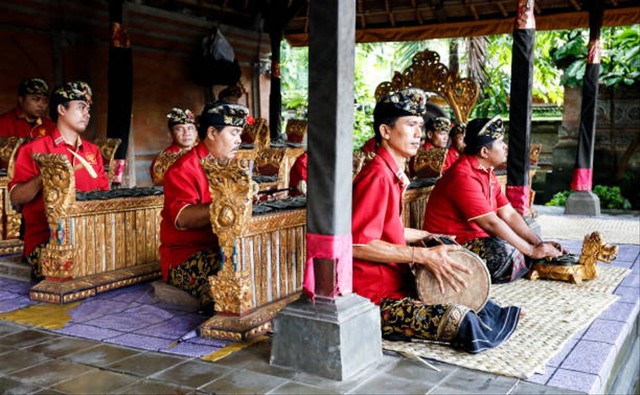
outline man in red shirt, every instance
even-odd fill
[[[188,109],[182,109],[175,107],[167,114],[169,131],[172,139],[172,144],[156,156],[151,164],[150,171],[152,179],[155,185],[162,185],[164,174],[160,175],[153,171],[158,157],[164,153],[184,153],[192,148],[197,143],[197,131],[195,125],[195,115]]]
[[[290,195],[295,196],[299,195],[303,192],[300,189],[300,184],[303,180],[306,184],[307,179],[308,167],[308,154],[306,151],[298,157],[290,169],[289,180]]]
[[[18,89],[17,103],[17,107],[1,115],[0,116],[0,137],[38,138],[50,133],[55,127],[54,123],[45,116],[49,102],[49,88],[45,81],[39,78],[30,78],[21,82]]]
[[[167,282],[199,298],[201,306],[208,308],[211,302],[208,281],[208,277],[217,273],[220,267],[217,237],[213,234],[210,221],[209,210],[211,199],[208,182],[200,161],[210,155],[218,159],[235,157],[241,143],[241,135],[245,126],[253,120],[245,106],[226,102],[217,102],[206,105],[199,119],[198,135],[200,139],[200,143],[177,160],[167,171],[164,178],[164,188],[165,200],[162,212],[160,253],[163,278]]]
[[[380,143],[375,156],[354,179],[353,188],[352,223],[353,251],[353,291],[380,306],[382,333],[385,338],[398,339],[415,338],[446,343],[469,352],[478,352],[498,345],[509,337],[517,325],[520,309],[516,307],[501,308],[491,301],[477,314],[468,307],[454,303],[433,305],[424,304],[416,297],[415,280],[411,269],[411,265],[422,265],[433,274],[444,293],[446,283],[457,291],[466,286],[466,282],[460,277],[461,272],[470,273],[467,269],[449,257],[448,252],[460,247],[447,244],[432,248],[407,246],[407,242],[416,242],[432,236],[429,232],[415,229],[405,228],[401,218],[402,196],[409,182],[404,170],[406,159],[416,154],[421,140],[426,98],[424,92],[415,88],[409,88],[382,98],[374,108],[374,127],[376,138]],[[493,331],[487,330],[483,323],[492,327]]]
[[[109,182],[104,170],[102,156],[97,146],[79,138],[89,124],[92,93],[90,87],[82,81],[66,83],[52,94],[50,116],[56,123],[56,127],[50,134],[26,144],[19,149],[15,164],[14,176],[8,185],[11,203],[21,209],[25,226],[23,256],[32,267],[35,279],[40,277],[40,250],[50,237],[50,231],[44,210],[42,191],[42,181],[38,167],[32,157],[32,153],[52,153],[65,155],[74,169],[76,190],[82,192],[94,190],[109,190]]]
[[[466,126],[465,153],[459,161],[454,164],[436,184],[431,193],[425,209],[424,230],[455,236],[457,242],[467,247],[485,260],[494,284],[512,281],[522,276],[528,271],[525,256],[535,259],[560,256],[565,252],[559,244],[550,242],[543,242],[527,225],[523,218],[513,208],[502,191],[499,183],[493,171],[495,167],[505,163],[507,159],[507,147],[503,140],[503,127],[501,118],[497,116],[491,119],[474,119]]]
[[[445,117],[434,117],[427,120],[425,125],[426,135],[426,141],[422,148],[426,150],[434,148],[447,148],[449,144],[449,132],[451,127],[451,123],[449,119]],[[444,163],[443,162],[442,173],[443,173],[456,162],[459,157],[459,155],[454,148],[448,148]]]
[[[457,160],[464,153],[464,149],[465,145],[464,141],[466,126],[464,123],[457,123],[452,127],[450,133],[449,131],[449,135],[451,142],[451,146],[456,152]]]

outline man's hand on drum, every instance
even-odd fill
[[[439,285],[441,292],[445,294],[445,282],[449,283],[456,292],[459,292],[461,288],[466,288],[468,283],[460,276],[460,272],[472,274],[468,268],[458,263],[449,256],[448,252],[460,249],[461,247],[457,245],[441,245],[436,247],[426,248],[415,247],[414,256],[414,263],[424,265],[434,276]]]
[[[530,257],[534,259],[555,258],[567,253],[565,249],[559,244],[555,242],[541,242],[532,247]]]

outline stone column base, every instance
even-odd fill
[[[272,365],[293,369],[337,380],[345,380],[366,369],[379,363],[382,357],[380,318],[379,308],[368,300],[355,294],[351,294],[330,300],[324,300],[320,297],[313,303],[305,297],[289,305],[275,316],[274,323],[274,334],[270,361]]]
[[[577,191],[568,196],[566,203],[564,215],[576,215],[597,216],[601,216],[599,197],[590,191]]]

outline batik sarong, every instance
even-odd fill
[[[504,240],[496,237],[489,237],[485,238],[477,238],[462,245],[476,254],[485,261],[491,277],[491,282],[496,284],[513,281],[523,276],[528,270],[527,264],[524,255],[513,246]]]
[[[519,320],[520,308],[513,306],[502,308],[490,299],[483,309],[476,314],[473,310],[461,305],[454,304],[428,305],[412,298],[405,298],[400,300],[384,299],[380,303],[382,335],[387,340],[403,340],[407,341],[413,339],[450,345],[455,348],[472,353],[477,353],[498,346],[509,338],[517,326]]]
[[[32,280],[36,280],[39,281],[44,279],[44,276],[42,275],[41,254],[42,250],[43,250],[47,243],[43,243],[35,247],[32,251],[29,256],[24,258],[24,261],[31,266],[31,276]]]
[[[203,250],[186,259],[184,263],[168,271],[168,283],[187,292],[193,296],[199,299],[200,306],[206,306],[212,303],[210,288],[208,277],[214,275],[220,270],[221,264],[221,258],[219,254],[212,250]]]

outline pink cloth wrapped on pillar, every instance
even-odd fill
[[[343,235],[327,235],[315,234],[307,232],[306,237],[306,242],[307,256],[304,275],[303,288],[303,293],[313,299],[316,297],[315,286],[314,258],[337,260],[337,266],[335,269],[335,280],[330,295],[325,295],[332,298],[336,296],[350,294],[352,291],[352,237],[351,233]]]

